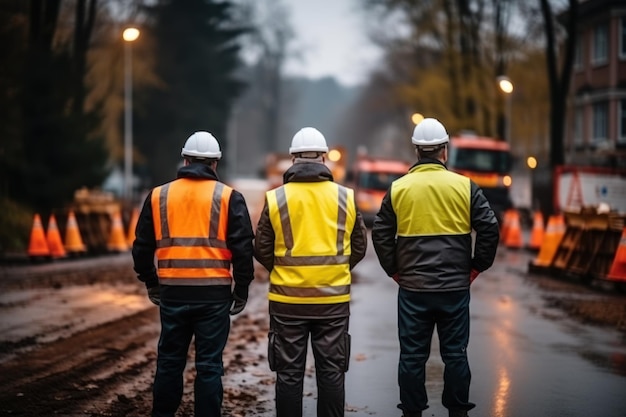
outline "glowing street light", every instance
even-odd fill
[[[140,31],[132,26],[123,31],[122,36],[125,42],[125,106],[125,123],[124,146],[124,196],[128,201],[132,201],[132,151],[133,147],[132,128],[132,49],[131,44],[140,36]]]
[[[498,86],[503,93],[506,94],[506,112],[505,135],[505,140],[510,142],[511,120],[511,116],[512,112],[511,108],[512,102],[511,98],[514,87],[512,81],[506,76],[501,75],[497,77]]]
[[[424,121],[424,116],[420,113],[415,113],[411,116],[411,120],[414,125],[415,125],[419,124],[423,119]]]
[[[537,161],[535,157],[531,156],[530,155],[527,159],[527,166],[531,169],[535,169],[537,166]]]

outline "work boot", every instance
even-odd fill
[[[402,417],[422,417],[422,413],[421,411],[417,412],[408,412],[404,411]]]
[[[467,411],[465,410],[449,410],[449,417],[468,417]]]

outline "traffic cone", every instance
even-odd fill
[[[114,213],[112,221],[112,227],[108,242],[107,243],[107,247],[109,251],[118,252],[124,252],[128,250],[128,245],[125,238],[124,233],[121,217],[119,210]]]
[[[540,267],[550,267],[554,257],[559,247],[561,241],[566,231],[565,222],[562,214],[554,215],[549,217],[547,226],[545,231],[544,238],[536,258],[532,261],[532,265]]]
[[[528,243],[527,248],[534,251],[539,250],[543,241],[545,232],[544,227],[544,222],[542,213],[538,210],[536,210],[533,217],[533,225],[530,238]]]
[[[131,215],[127,236],[127,243],[129,247],[132,247],[133,243],[135,239],[135,229],[138,221],[139,215],[139,210],[136,208],[134,208]]]
[[[43,257],[50,257],[50,249],[49,249],[44,230],[42,225],[41,218],[39,214],[34,215],[33,225],[30,236],[29,243],[28,251],[27,252],[29,256],[34,258]]]
[[[74,212],[70,211],[68,215],[65,236],[65,248],[68,253],[73,254],[77,254],[81,253],[86,252],[86,247],[82,239],[78,226]]]
[[[610,270],[607,276],[607,280],[620,281],[626,281],[626,227],[624,227],[616,253]]]
[[[507,209],[504,213],[502,224],[500,231],[500,241],[505,243],[507,232],[510,226],[511,217],[512,209]]]
[[[517,210],[512,210],[509,216],[509,222],[506,233],[504,239],[505,246],[508,248],[518,249],[523,247],[523,242],[520,219],[519,214]]]
[[[61,239],[56,220],[54,214],[51,214],[49,218],[47,233],[46,234],[46,238],[50,252],[50,255],[54,258],[62,258],[67,256],[63,243]]]

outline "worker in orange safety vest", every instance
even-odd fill
[[[145,283],[150,301],[160,307],[161,333],[158,345],[157,366],[153,389],[153,417],[174,416],[181,402],[183,391],[183,376],[191,338],[195,337],[195,367],[194,404],[196,416],[220,416],[223,397],[222,377],[223,373],[222,356],[230,329],[230,316],[240,313],[245,307],[248,296],[248,287],[253,278],[253,231],[247,206],[242,194],[219,181],[216,171],[217,164],[222,155],[218,142],[210,132],[200,131],[193,134],[188,138],[181,152],[184,162],[175,180],[154,188],[146,198],[137,223],[132,252],[135,270],[139,280]]]

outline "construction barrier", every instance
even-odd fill
[[[124,231],[120,211],[118,210],[113,213],[112,221],[111,230],[107,244],[108,250],[114,252],[124,252],[128,250],[128,245]]]
[[[508,248],[515,249],[519,249],[523,247],[523,239],[522,235],[520,218],[518,210],[508,210],[508,225],[506,225],[506,231],[504,235],[504,245]]]
[[[135,231],[139,216],[139,211],[137,208],[133,208],[130,219],[129,224],[127,235],[127,243],[129,247],[132,247],[133,243],[135,239]]]
[[[51,214],[49,218],[47,231],[46,234],[46,238],[51,257],[54,259],[63,258],[67,256],[66,251],[62,242],[55,215]]]
[[[29,257],[34,258],[45,258],[50,256],[50,252],[45,234],[41,220],[40,214],[34,214],[33,225],[31,231],[27,253]]]
[[[543,241],[536,257],[529,265],[530,269],[543,269],[551,267],[554,257],[558,249],[566,230],[563,214],[557,214],[549,217]]]
[[[76,218],[74,212],[70,209],[67,219],[66,223],[65,244],[65,248],[69,255],[73,255],[85,253],[87,249],[82,239]]]
[[[616,253],[610,269],[608,273],[606,278],[611,281],[626,282],[626,227],[624,227],[621,235]]]
[[[545,231],[544,221],[542,212],[539,210],[535,210],[533,217],[533,223],[530,238],[526,248],[533,251],[537,251],[540,249],[544,239]]]

